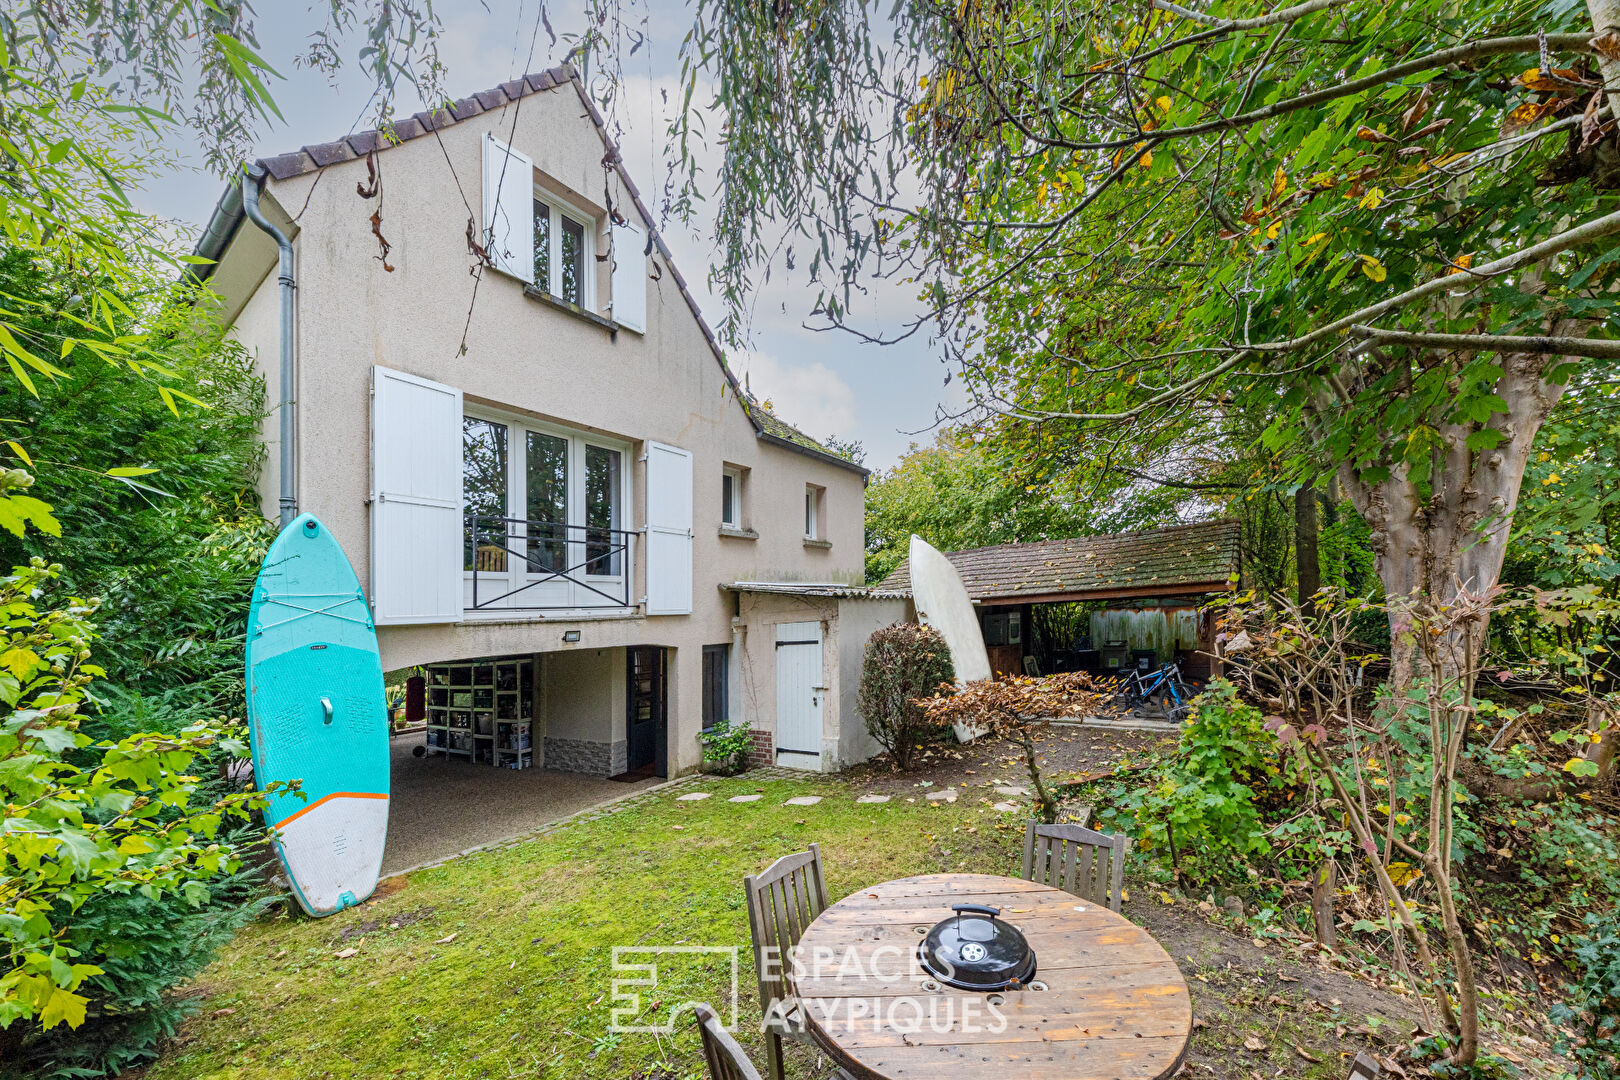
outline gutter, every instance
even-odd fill
[[[234,238],[244,218],[241,185],[230,184],[225,189],[213,210],[202,234],[194,247],[192,254],[210,260],[208,264],[190,264],[186,269],[186,275],[195,283],[205,282],[213,276],[225,252]]]
[[[280,413],[279,520],[283,529],[298,515],[294,472],[295,402],[292,392],[294,377],[294,302],[295,298],[294,255],[291,240],[265,217],[259,205],[259,195],[269,172],[261,165],[256,163],[246,167],[239,191],[240,206],[248,218],[275,241],[279,250],[280,328]],[[203,248],[214,235],[231,196],[228,190],[198,247]]]

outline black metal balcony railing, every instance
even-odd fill
[[[630,607],[631,576],[628,571],[631,532],[594,526],[468,514],[465,520],[464,569],[472,574],[472,609],[549,610],[585,607]],[[526,600],[546,596],[545,585],[561,581],[575,586],[566,600],[546,603],[513,603],[511,599],[527,592]]]

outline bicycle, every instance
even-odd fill
[[[1135,668],[1122,680],[1113,700],[1128,710],[1135,710],[1144,705],[1150,705],[1157,709],[1171,722],[1180,723],[1189,711],[1191,694],[1182,677],[1178,662],[1172,660],[1155,672],[1145,675]]]

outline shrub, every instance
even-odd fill
[[[1569,1001],[1554,1003],[1549,1016],[1559,1034],[1558,1049],[1578,1062],[1577,1080],[1613,1080],[1620,1072],[1620,996],[1620,918],[1611,912],[1600,914],[1592,913],[1585,916],[1586,932],[1579,937],[1573,949],[1578,968],[1578,983],[1570,988]]]
[[[200,908],[212,899],[211,885],[240,869],[240,852],[221,837],[221,823],[231,818],[244,821],[265,803],[258,792],[208,797],[208,782],[190,772],[221,744],[236,755],[244,752],[239,731],[219,721],[198,723],[174,733],[146,732],[97,741],[81,730],[80,711],[102,671],[89,662],[94,602],[69,599],[57,610],[35,606],[61,570],[37,559],[0,580],[0,799],[8,805],[5,827],[0,830],[0,942],[0,1057],[13,1055],[28,1034],[85,1024],[99,976],[119,980],[117,972],[91,959],[137,956],[143,928],[116,915],[122,904],[108,898],[138,896],[172,907]]]
[[[866,646],[857,706],[875,740],[889,752],[895,765],[903,770],[912,768],[916,745],[938,734],[940,725],[927,717],[917,700],[935,695],[941,685],[954,682],[955,674],[949,650],[942,636],[933,628],[913,623],[897,623],[873,632]]]
[[[1270,851],[1258,802],[1263,791],[1283,785],[1285,779],[1275,751],[1276,740],[1265,728],[1261,711],[1240,701],[1235,686],[1219,678],[1193,701],[1176,751],[1150,783],[1120,792],[1114,806],[1103,811],[1100,817],[1134,817],[1139,850],[1168,853],[1177,876],[1189,881],[1216,881],[1242,872],[1250,857]]]
[[[1024,676],[972,682],[954,694],[940,694],[921,703],[928,716],[937,722],[975,728],[983,735],[1011,740],[1021,748],[1043,822],[1054,823],[1058,818],[1058,798],[1044,782],[1035,740],[1036,732],[1048,727],[1054,716],[1078,717],[1094,710],[1100,697],[1099,690],[1086,673],[1065,673],[1042,677]]]
[[[64,942],[102,971],[86,979],[79,991],[90,999],[85,1024],[75,1029],[58,1028],[37,1034],[25,1049],[24,1065],[43,1077],[116,1076],[154,1056],[161,1041],[173,1036],[181,1021],[197,1006],[197,997],[169,993],[175,986],[199,973],[238,929],[277,898],[262,893],[260,872],[248,870],[209,882],[207,898],[194,904],[167,897],[149,898],[138,892],[97,892],[70,916]]]
[[[703,749],[702,760],[714,766],[716,771],[723,775],[734,775],[744,770],[752,745],[751,728],[745,724],[719,721],[713,727],[700,733]]]

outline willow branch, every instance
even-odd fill
[[[1350,327],[1350,335],[1387,344],[1500,352],[1568,355],[1606,359],[1620,359],[1620,341],[1599,339],[1552,336],[1522,336],[1483,334],[1416,333],[1382,329],[1364,325]]]
[[[1238,32],[1296,20],[1318,12],[1351,3],[1356,0],[1313,0],[1288,8],[1279,9],[1264,15],[1248,19],[1230,20],[1197,12],[1165,0],[1153,0],[1152,6],[1217,30]]]
[[[1513,53],[1538,53],[1543,40],[1540,36],[1527,36],[1485,39],[1442,50],[1396,64],[1364,77],[1331,85],[1231,117],[1220,117],[1192,125],[1158,129],[1150,134],[1161,142],[1250,126],[1275,117],[1402,80],[1407,76],[1488,56]],[[1136,143],[1142,136],[1131,136],[1122,139],[1088,142],[1043,138],[1038,139],[1042,144],[1079,151],[1116,149]],[[1587,34],[1555,34],[1545,36],[1547,48],[1563,52],[1596,53]]]

